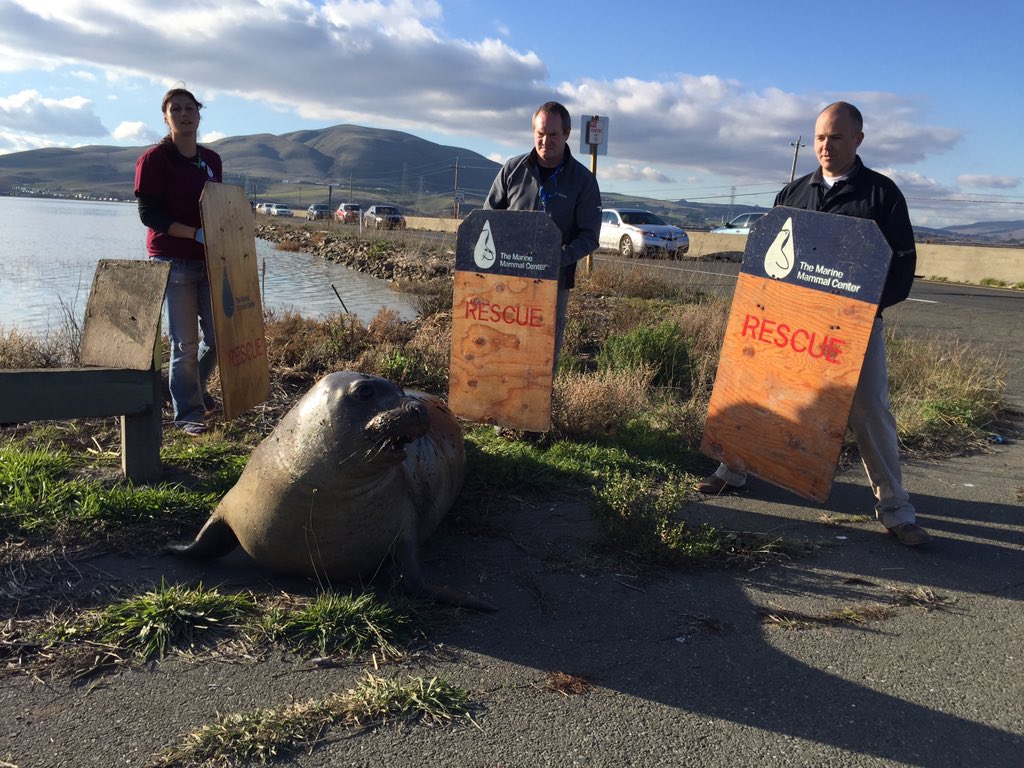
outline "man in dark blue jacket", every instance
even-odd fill
[[[864,137],[862,115],[854,105],[838,101],[825,108],[816,119],[814,147],[821,167],[783,188],[774,201],[778,205],[875,220],[892,250],[892,257],[850,413],[849,426],[857,444],[876,501],[876,517],[900,543],[914,547],[932,540],[929,534],[916,523],[916,512],[903,485],[895,420],[890,407],[882,310],[908,297],[916,265],[916,250],[906,200],[893,180],[865,167],[856,152]],[[746,475],[721,464],[714,474],[698,483],[697,490],[708,495],[738,489],[746,481]]]
[[[541,105],[533,115],[534,148],[531,152],[508,159],[499,171],[484,202],[483,209],[544,211],[548,214],[561,232],[561,263],[556,317],[554,365],[556,371],[566,323],[569,289],[574,286],[577,262],[598,248],[601,222],[601,196],[597,181],[593,174],[572,156],[567,143],[571,128],[571,117],[564,106],[554,101]]]

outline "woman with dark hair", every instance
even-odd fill
[[[135,189],[141,222],[147,227],[147,251],[151,258],[170,262],[171,270],[166,295],[168,331],[171,346],[169,380],[175,425],[191,436],[206,433],[205,413],[217,405],[207,391],[207,384],[216,364],[212,303],[205,261],[204,240],[199,203],[206,182],[222,182],[222,164],[218,154],[198,144],[197,138],[202,105],[186,88],[172,88],[163,98],[161,110],[169,131],[160,143],[146,151],[136,162]]]

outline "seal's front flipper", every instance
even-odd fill
[[[230,525],[221,518],[214,515],[207,522],[197,535],[194,541],[187,544],[168,544],[164,550],[172,554],[192,559],[206,559],[220,557],[234,550],[240,544]]]
[[[418,560],[418,549],[413,536],[404,535],[397,548],[398,560],[402,588],[412,596],[427,599],[443,605],[448,605],[486,613],[492,613],[497,611],[496,607],[467,593],[452,588],[425,584]]]

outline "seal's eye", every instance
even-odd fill
[[[372,385],[366,382],[361,382],[353,390],[351,394],[356,398],[363,401],[370,400],[374,394],[374,389]]]

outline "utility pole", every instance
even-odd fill
[[[801,143],[802,139],[802,135],[800,135],[796,141],[790,143],[790,146],[794,147],[794,151],[791,172],[790,182],[794,182],[797,161],[799,149],[805,145]]]
[[[353,178],[350,174],[349,183],[349,203],[353,203]]]
[[[458,178],[459,174],[459,155],[456,158],[454,169],[454,217],[458,220],[460,211],[459,186],[459,182]]]

